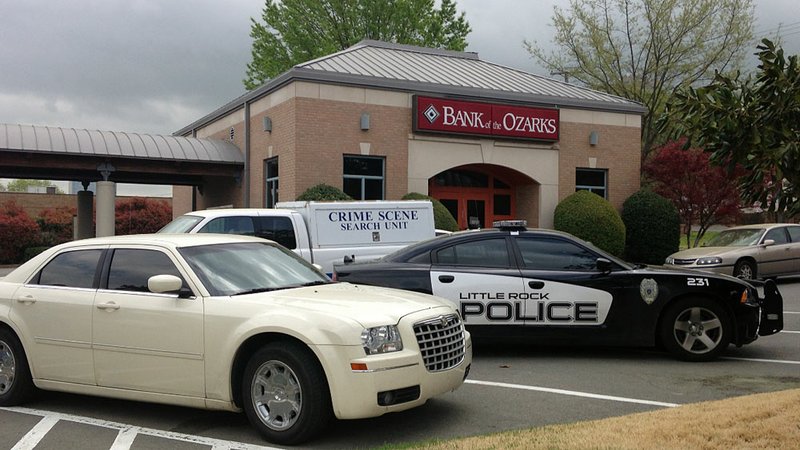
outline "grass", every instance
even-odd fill
[[[788,390],[685,405],[680,407],[599,420],[551,426],[443,441],[423,443],[419,445],[401,447],[429,450],[474,449],[685,449],[722,450],[745,448],[750,449],[769,449],[798,448],[800,444],[800,389]]]
[[[703,236],[697,246],[702,246],[706,242],[718,234],[720,232],[714,231],[707,231]],[[684,250],[688,248],[687,242],[686,235],[682,233],[681,236],[679,248],[680,250]],[[692,230],[690,239],[692,243],[696,237],[697,232]]]

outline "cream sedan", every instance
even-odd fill
[[[800,274],[800,225],[790,224],[761,224],[733,227],[722,231],[702,246],[675,253],[666,258],[666,265],[681,268],[698,269],[735,276],[743,279],[772,278],[779,276]]]
[[[0,281],[0,406],[22,404],[36,388],[211,409],[244,411],[252,424],[269,441],[293,445],[318,435],[331,417],[350,419],[372,417],[421,405],[429,398],[459,388],[468,373],[472,357],[472,343],[452,302],[432,296],[389,289],[335,283],[289,251],[269,241],[236,235],[168,235],[158,234],[81,240],[55,247],[24,264]]]

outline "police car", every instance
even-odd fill
[[[587,344],[641,346],[661,345],[681,360],[706,361],[719,356],[730,343],[739,347],[783,328],[782,299],[774,281],[748,282],[724,275],[694,271],[669,270],[629,264],[571,235],[553,230],[527,229],[524,221],[495,222],[495,229],[461,232],[428,240],[405,248],[376,261],[335,266],[335,279],[345,282],[392,287],[432,294],[449,299],[456,303],[466,325],[476,337],[520,338],[543,344]]]

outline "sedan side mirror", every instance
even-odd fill
[[[191,290],[187,288],[183,290],[183,281],[179,277],[172,275],[168,275],[157,275],[153,276],[148,279],[148,288],[151,292],[158,293],[177,293],[180,298],[188,298],[192,296]]]
[[[763,241],[762,245],[765,247],[771,246],[775,244],[775,241],[772,239],[765,239],[767,240]]]
[[[601,258],[597,258],[596,262],[596,266],[598,270],[604,273],[610,273],[613,267],[613,263],[608,259],[600,257]]]

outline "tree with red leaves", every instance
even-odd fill
[[[12,200],[0,205],[0,263],[19,263],[22,259],[23,253],[26,248],[36,244],[39,233],[39,227],[36,222],[27,214],[23,208]]]
[[[172,209],[168,202],[161,200],[155,200],[137,197],[127,199],[116,202],[115,223],[115,234],[120,235],[148,233],[155,232],[172,220]]]
[[[739,216],[740,197],[736,182],[737,177],[743,175],[743,169],[737,167],[731,175],[724,168],[710,164],[710,155],[699,148],[684,149],[685,140],[669,142],[656,150],[643,166],[643,172],[648,179],[654,182],[654,191],[670,200],[678,210],[687,238],[687,246],[695,247],[711,225],[733,221]],[[690,239],[692,224],[697,224],[699,228],[693,243]]]

